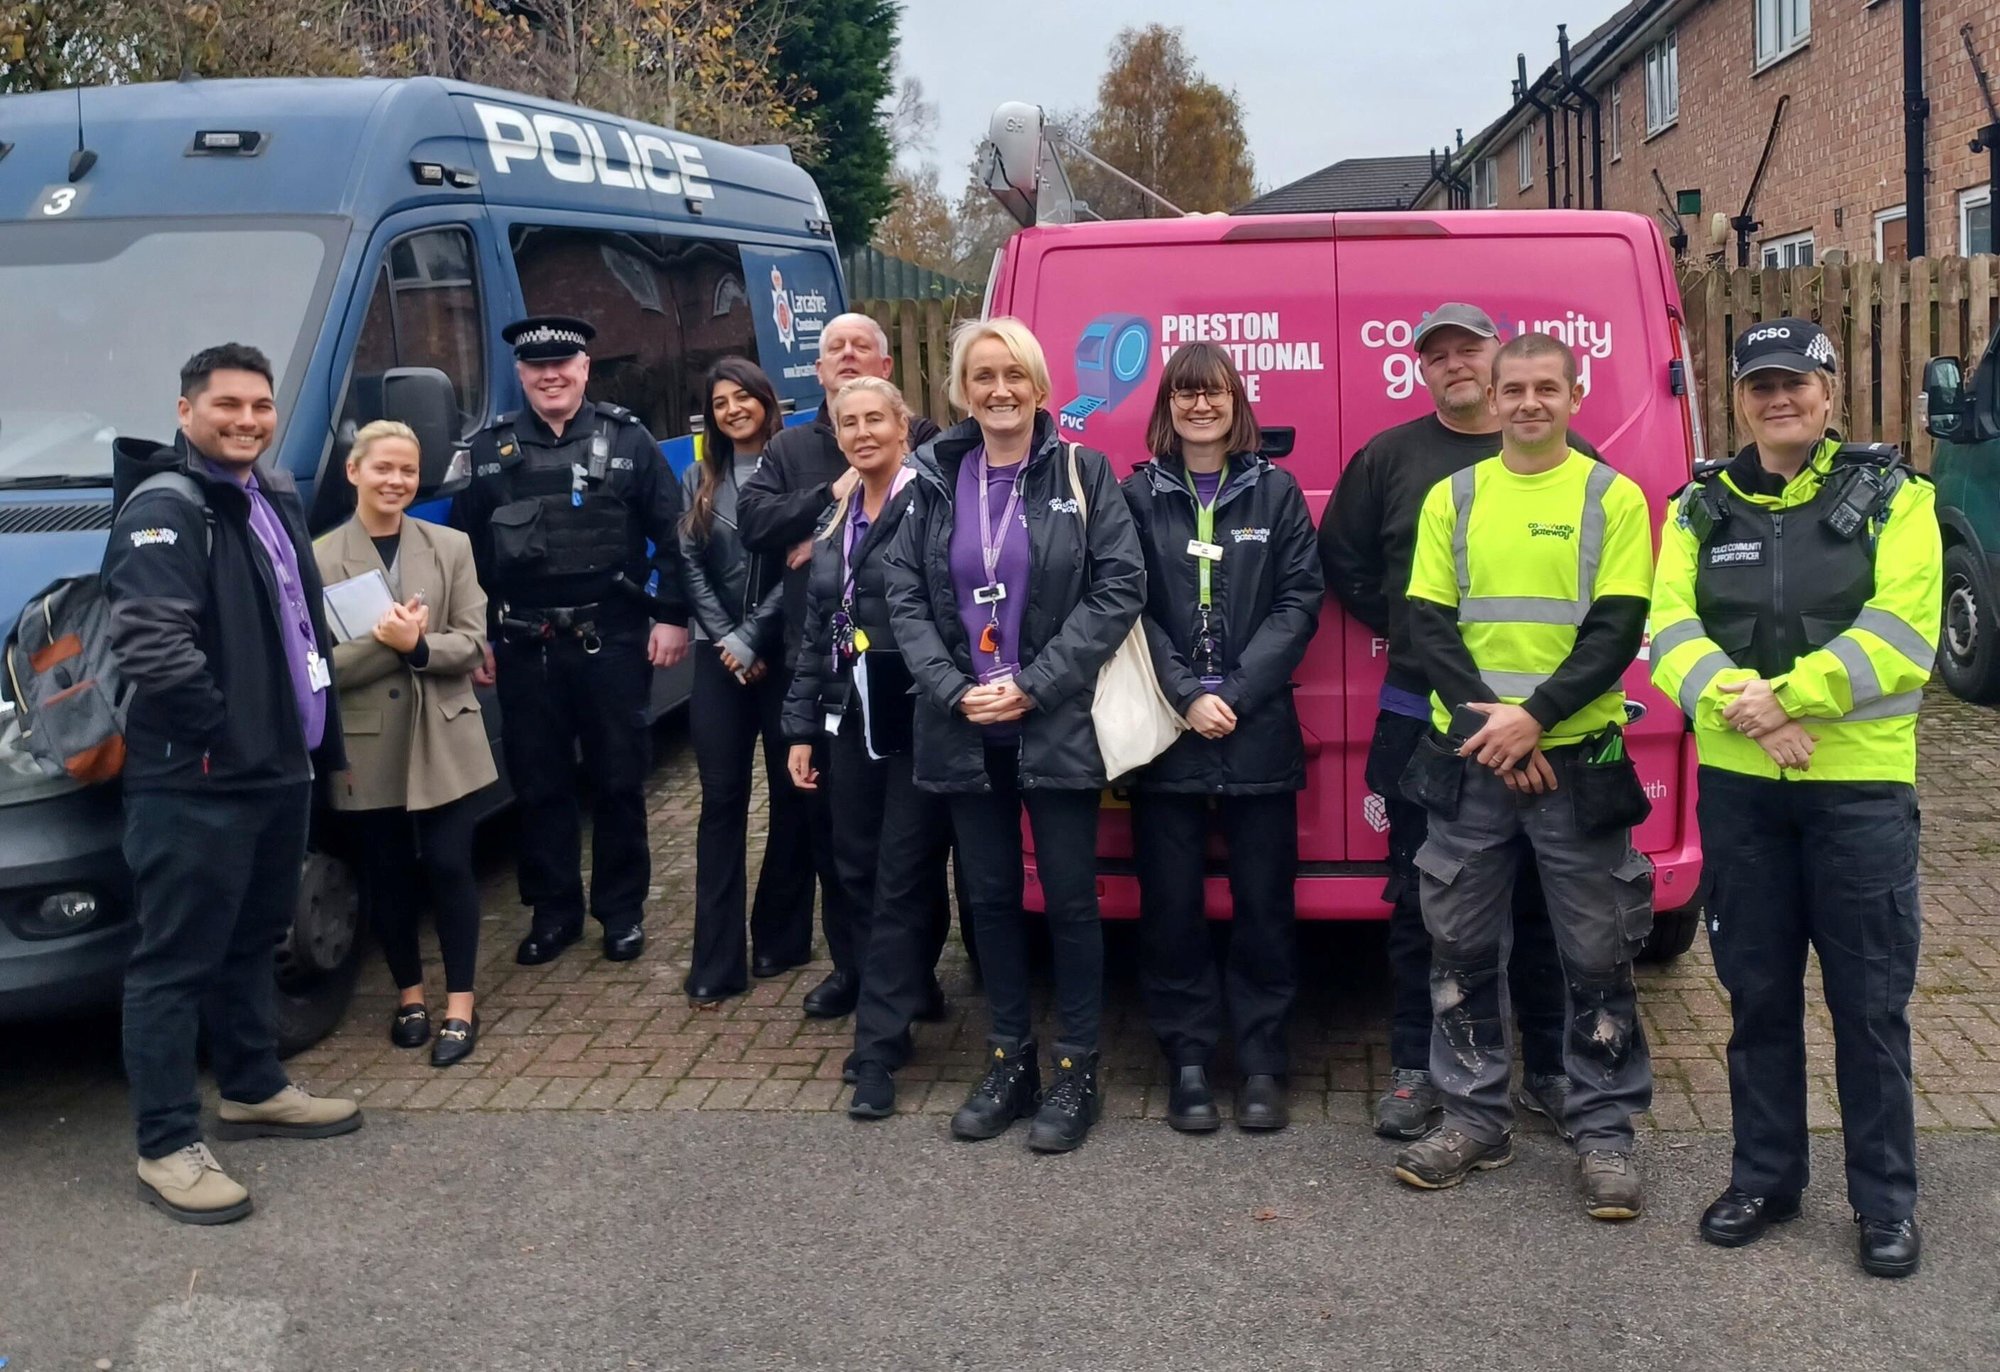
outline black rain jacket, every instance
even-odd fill
[[[1107,784],[1090,714],[1097,675],[1129,633],[1144,604],[1144,565],[1131,516],[1105,455],[1085,447],[1076,449],[1089,526],[1081,519],[1068,473],[1068,448],[1046,411],[1037,413],[1027,464],[1018,479],[1029,530],[1030,586],[1024,622],[1019,687],[1036,703],[1020,720],[1020,786],[1096,790]],[[977,683],[949,569],[956,484],[962,460],[983,440],[976,421],[966,419],[914,453],[914,498],[886,555],[888,600],[895,634],[919,693],[914,732],[914,779],[920,788],[936,792],[990,791],[984,760],[984,731],[957,711],[959,699]]]
[[[851,703],[852,670],[844,665],[837,671],[833,662],[832,617],[842,604],[845,576],[844,557],[845,523],[828,537],[816,535],[809,567],[805,625],[783,711],[783,734],[790,743],[813,742],[821,734],[826,713],[844,711]],[[909,508],[917,482],[913,479],[887,500],[856,551],[854,567],[853,618],[866,636],[869,651],[894,651],[897,645],[887,597],[884,554]]]
[[[1315,532],[1304,496],[1292,475],[1255,455],[1234,455],[1230,459],[1215,501],[1213,539],[1225,552],[1211,570],[1211,628],[1219,635],[1218,667],[1223,678],[1214,693],[1237,714],[1237,728],[1223,739],[1208,740],[1190,730],[1129,782],[1141,790],[1222,794],[1264,794],[1300,790],[1305,784],[1305,752],[1290,682],[1316,631],[1324,587]],[[1195,653],[1199,600],[1199,567],[1187,548],[1197,533],[1195,499],[1179,458],[1163,458],[1139,465],[1123,484],[1145,557],[1147,600],[1144,622],[1155,670],[1168,701],[1182,714],[1204,690]]]

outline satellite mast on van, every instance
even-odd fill
[[[1042,107],[1023,102],[1006,102],[996,107],[989,124],[989,138],[980,146],[981,179],[991,193],[1021,226],[1074,222],[1080,217],[1102,219],[1075,195],[1062,160],[1064,153],[1080,157],[1114,176],[1179,217],[1188,212],[1090,151],[1069,129],[1046,123]]]

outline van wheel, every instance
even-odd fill
[[[1690,950],[1702,921],[1703,907],[1698,904],[1678,910],[1656,913],[1653,929],[1638,955],[1637,961],[1656,964],[1670,963]]]
[[[306,857],[293,924],[276,955],[275,1026],[280,1056],[288,1057],[320,1041],[338,1025],[350,1001],[359,970],[362,950],[358,896],[350,867],[338,858],[315,850]]]
[[[1940,672],[1948,688],[1960,698],[1977,703],[1991,703],[2000,699],[2000,624],[1980,556],[1969,546],[1960,542],[1944,551],[1944,605],[1939,657]]]

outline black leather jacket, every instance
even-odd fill
[[[709,532],[699,540],[682,528],[677,535],[683,579],[692,619],[709,641],[716,644],[734,635],[774,671],[783,669],[784,583],[782,560],[747,551],[740,536],[737,521],[737,490],[732,463],[718,487]],[[701,463],[692,464],[682,478],[682,508],[692,509],[702,474]]]

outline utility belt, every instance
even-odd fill
[[[1552,767],[1563,774],[1561,790],[1566,791],[1574,808],[1577,826],[1586,837],[1640,825],[1650,814],[1652,806],[1625,746],[1624,730],[1614,723],[1581,740],[1542,748]],[[1479,765],[1458,755],[1459,742],[1433,729],[1419,742],[1398,782],[1405,797],[1447,822],[1457,818],[1464,779],[1470,767]]]
[[[579,641],[585,653],[593,655],[602,649],[604,635],[629,626],[618,622],[626,617],[604,602],[577,606],[556,606],[521,608],[502,603],[499,620],[502,641],[515,646],[533,646],[570,637]]]

